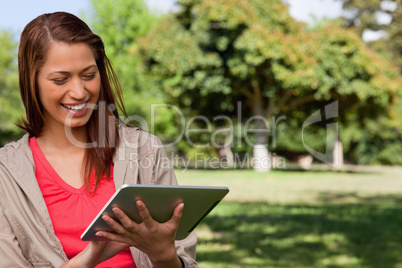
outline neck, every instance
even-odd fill
[[[85,150],[85,145],[87,141],[87,132],[85,126],[77,128],[70,128],[66,127],[62,128],[48,128],[44,126],[40,135],[37,139],[39,143],[49,149],[68,150]]]

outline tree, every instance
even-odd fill
[[[152,14],[144,0],[103,0],[93,1],[94,12],[91,16],[90,23],[93,27],[95,32],[101,36],[105,44],[106,52],[114,67],[122,87],[127,112],[131,120],[135,122],[144,129],[157,134],[159,138],[165,142],[169,142],[169,140],[174,140],[178,133],[174,123],[174,115],[171,110],[164,107],[158,107],[156,116],[152,116],[152,104],[160,105],[166,102],[164,94],[160,90],[155,82],[155,77],[146,70],[141,57],[137,43],[138,39],[146,35],[155,25],[159,19],[156,15]]]
[[[91,23],[95,32],[101,36],[105,46],[107,55],[112,62],[117,73],[121,80],[122,88],[126,91],[139,91],[143,90],[142,80],[144,80],[143,73],[141,67],[141,60],[138,54],[138,50],[136,42],[137,38],[147,34],[157,21],[156,17],[150,13],[147,6],[143,0],[132,0],[128,1],[122,0],[115,1],[109,0],[102,0],[100,1],[92,1],[94,12]]]
[[[399,72],[402,73],[402,2],[399,0],[392,0],[388,1],[378,0],[363,1],[357,0],[343,0],[343,7],[345,11],[344,19],[344,26],[353,29],[361,36],[367,31],[372,31],[381,32],[385,35],[380,39],[368,42],[369,46],[390,60],[399,67]],[[360,142],[356,147],[352,155],[353,158],[364,164],[402,164],[402,158],[397,156],[402,154],[402,119],[397,115],[401,113],[401,107],[402,91],[399,89],[396,100],[392,106],[388,108],[390,112],[388,115],[381,116],[377,121],[367,122],[368,130],[360,138]],[[384,24],[384,18],[390,20]],[[357,157],[361,155],[364,157]]]
[[[400,87],[400,78],[393,67],[369,50],[353,32],[331,25],[309,32],[305,25],[296,21],[289,16],[287,5],[279,0],[233,0],[229,1],[203,0],[183,0],[178,2],[181,7],[179,12],[165,18],[139,43],[153,73],[157,74],[164,78],[161,84],[164,90],[178,106],[190,109],[208,117],[212,117],[218,114],[234,116],[236,112],[236,102],[241,101],[245,104],[242,111],[246,118],[255,117],[255,128],[266,129],[266,123],[270,121],[273,115],[286,114],[294,118],[299,129],[301,120],[305,120],[307,115],[333,101],[339,100],[341,113],[339,120],[345,123],[352,120],[363,122],[363,118],[375,116],[382,113]],[[267,133],[257,131],[255,145],[268,145]]]
[[[21,122],[21,116],[23,113],[23,109],[19,94],[16,58],[16,45],[12,40],[10,32],[0,31],[0,43],[2,44],[0,48],[0,146],[22,135],[22,131],[17,128],[14,123]]]
[[[354,29],[361,37],[367,31],[381,32],[386,35],[378,40],[369,42],[370,47],[371,47],[387,56],[390,59],[400,68],[400,72],[402,73],[402,2],[401,0],[368,0],[340,0],[343,2],[344,16],[344,23],[345,27]],[[389,21],[384,23],[384,18]]]

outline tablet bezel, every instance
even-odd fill
[[[81,240],[86,241],[101,241],[106,239],[95,235],[96,232],[101,230],[106,231],[113,232],[112,228],[105,222],[103,221],[102,216],[106,214],[117,220],[117,218],[111,209],[116,206],[123,210],[130,218],[138,223],[142,221],[138,213],[135,203],[136,199],[141,199],[145,204],[150,212],[151,216],[158,222],[164,222],[170,219],[173,214],[174,209],[179,203],[184,202],[184,207],[182,217],[176,235],[176,240],[180,240],[186,238],[197,226],[229,192],[228,187],[212,186],[161,185],[123,184],[115,193],[97,215],[81,236]]]

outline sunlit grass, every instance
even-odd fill
[[[398,170],[370,173],[320,172],[307,172],[275,171],[267,173],[257,173],[251,170],[241,171],[202,171],[192,170],[185,173],[177,173],[180,184],[205,185],[228,185],[231,192],[200,225],[196,230],[198,238],[197,257],[201,267],[357,267],[402,267],[402,230],[399,226],[402,222],[402,173]]]
[[[183,170],[176,170],[176,176],[178,177],[180,184],[222,186],[228,186],[230,191],[225,200],[229,201],[252,202],[291,203],[344,203],[373,202],[380,198],[392,201],[402,193],[402,169],[391,169],[380,172],[356,172],[304,171],[271,171],[267,173],[255,172],[251,170],[187,170],[182,174]]]

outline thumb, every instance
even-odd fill
[[[90,246],[92,253],[96,256],[101,254],[107,243],[107,241],[91,241],[89,246]]]

